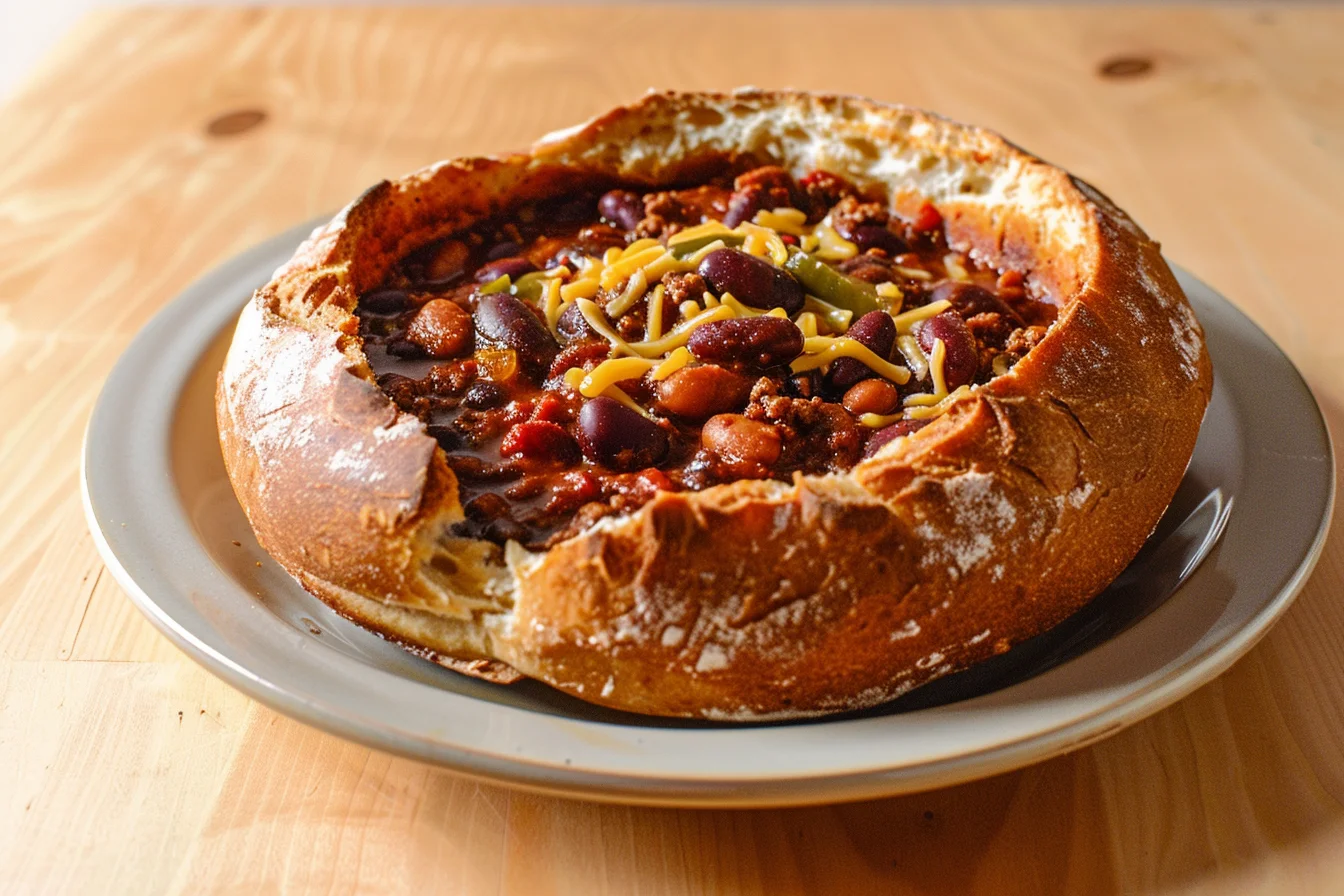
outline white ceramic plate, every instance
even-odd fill
[[[215,381],[238,310],[311,228],[305,226],[281,235],[216,269],[161,312],[135,339],[108,379],[90,420],[82,462],[86,514],[102,555],[123,588],[166,636],[211,671],[257,700],[309,724],[374,747],[443,765],[467,774],[537,790],[613,801],[689,805],[765,805],[860,799],[945,785],[1017,767],[1091,743],[1169,704],[1220,673],[1264,634],[1298,592],[1320,552],[1333,500],[1333,464],[1327,430],[1310,392],[1290,362],[1251,322],[1202,283],[1183,273],[1180,278],[1206,329],[1216,372],[1214,394],[1191,466],[1171,508],[1138,559],[1097,600],[1063,625],[982,666],[932,684],[878,710],[802,723],[737,726],[643,718],[591,707],[532,682],[506,688],[470,679],[425,662],[342,619],[302,590],[259,548],[225,477],[212,409]]]

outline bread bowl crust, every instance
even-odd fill
[[[1092,598],[1133,558],[1172,498],[1194,446],[1213,380],[1201,330],[1155,242],[1096,190],[992,134],[908,108],[844,97],[748,90],[727,94],[657,93],[538,143],[528,153],[450,161],[372,188],[311,237],[245,308],[218,383],[217,412],[225,466],[260,542],[304,587],[343,614],[450,667],[501,682],[525,675],[592,702],[636,712],[742,720],[804,716],[871,706],[1002,651],[1057,624]],[[463,517],[454,477],[434,439],[379,391],[358,340],[355,303],[405,252],[525,201],[619,181],[650,185],[689,182],[730,166],[778,163],[798,174],[817,166],[888,191],[896,211],[911,214],[927,199],[943,213],[950,245],[990,265],[1023,270],[1030,290],[1061,305],[1048,336],[1011,370],[958,401],[947,414],[842,475],[798,477],[791,483],[740,481],[690,493],[662,493],[635,513],[608,518],[539,555],[448,536],[448,528]]]

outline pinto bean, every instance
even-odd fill
[[[406,331],[406,339],[416,345],[429,357],[444,359],[454,357],[466,351],[471,345],[473,326],[471,317],[456,304],[446,299],[433,299],[420,308],[412,319]]]
[[[702,428],[701,441],[703,446],[726,461],[769,466],[779,460],[782,449],[782,442],[778,431],[774,426],[735,414],[720,414],[709,419]]]
[[[714,415],[740,409],[746,404],[754,382],[750,378],[715,365],[682,368],[657,385],[655,407],[659,412],[693,420],[702,420]]]
[[[842,402],[845,409],[856,416],[861,416],[868,413],[883,415],[892,413],[901,403],[901,397],[895,385],[883,378],[864,379],[851,387],[845,392]]]

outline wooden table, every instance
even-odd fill
[[[1181,703],[1093,747],[1017,772],[950,789],[865,804],[780,811],[681,811],[620,808],[518,794],[341,741],[274,714],[213,679],[155,633],[104,571],[85,527],[76,486],[81,433],[102,379],[138,327],[206,268],[289,225],[337,207],[375,180],[445,157],[510,148],[656,86],[713,87],[747,83],[857,92],[913,103],[998,129],[1101,186],[1162,240],[1168,253],[1228,295],[1284,347],[1317,391],[1337,440],[1344,429],[1344,303],[1335,266],[1344,255],[1344,11],[1321,9],[850,9],[750,8],[352,11],[136,10],[90,16],[0,112],[0,492],[0,888],[8,892],[236,892],[386,890],[477,893],[1094,893],[1184,889],[1212,892],[1344,892],[1344,537],[1338,522],[1317,571],[1285,619],[1241,663]]]

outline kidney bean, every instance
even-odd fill
[[[505,404],[508,399],[508,393],[504,388],[492,382],[482,381],[474,384],[466,392],[463,398],[463,402],[466,407],[477,410],[484,410],[496,408]]]
[[[384,315],[398,314],[408,309],[412,303],[409,294],[402,290],[394,289],[378,289],[362,296],[359,300],[358,306],[360,310],[373,314]]]
[[[737,414],[720,414],[709,419],[702,429],[701,442],[704,447],[725,460],[743,463],[759,464],[767,467],[771,466],[779,459],[782,449],[781,437],[775,427]]]
[[[606,220],[627,231],[633,231],[644,217],[644,204],[642,198],[634,192],[622,190],[613,190],[606,193],[599,199],[598,208],[600,215]]]
[[[883,415],[892,413],[901,403],[901,397],[895,385],[885,379],[875,378],[860,381],[846,391],[841,403],[847,411],[856,416],[861,416],[868,413]]]
[[[885,360],[889,358],[897,334],[895,325],[890,315],[882,311],[873,311],[865,314],[851,325],[845,336],[856,340]],[[860,381],[878,375],[862,362],[853,358],[839,358],[832,363],[828,375],[828,384],[837,392],[846,390]]]
[[[579,446],[564,428],[554,422],[542,421],[529,421],[514,425],[505,434],[500,447],[501,455],[561,466],[567,466],[578,462],[580,455]]]
[[[851,233],[841,234],[856,245],[862,253],[870,249],[879,249],[891,257],[910,251],[905,241],[885,226],[878,224],[863,224],[852,228]]]
[[[870,457],[877,453],[882,447],[898,438],[905,436],[917,431],[927,424],[929,420],[906,419],[898,421],[890,425],[874,431],[868,440],[863,453],[864,458]]]
[[[971,283],[956,281],[947,281],[933,288],[930,294],[930,301],[948,300],[954,309],[965,319],[983,313],[997,313],[1005,316],[1017,326],[1021,326],[1023,322],[1018,314],[1009,306],[987,289]]]
[[[787,364],[802,353],[805,338],[797,326],[787,319],[765,316],[749,318],[736,318],[706,323],[695,329],[688,340],[688,348],[697,359],[708,363],[735,364],[762,369]]]
[[[472,318],[456,304],[446,299],[433,299],[420,308],[413,317],[406,331],[406,339],[420,347],[427,356],[440,359],[455,357],[470,348],[473,330]]]
[[[493,245],[486,254],[487,260],[492,261],[498,260],[518,255],[522,247],[519,243],[509,240]]]
[[[506,275],[516,282],[519,277],[537,270],[536,265],[526,258],[516,256],[503,258],[489,262],[477,270],[474,280],[479,283],[488,283]]]
[[[578,440],[585,457],[594,462],[603,464],[615,470],[627,471],[655,465],[666,456],[669,444],[666,432],[655,423],[611,398],[600,396],[586,402],[580,411],[578,422]]]
[[[781,307],[791,316],[803,308],[805,296],[803,288],[793,276],[762,259],[736,249],[724,248],[708,253],[700,263],[697,271],[719,294],[730,293],[745,305],[766,310]]]
[[[474,317],[477,334],[488,342],[514,350],[522,364],[533,374],[544,373],[560,348],[543,323],[525,304],[515,297],[504,293],[495,293],[478,298]]]
[[[974,338],[962,317],[954,311],[946,311],[918,325],[916,335],[919,343],[925,352],[931,356],[936,340],[941,340],[945,346],[944,379],[949,390],[971,382],[977,372],[979,363],[978,351]]]
[[[576,301],[567,306],[556,321],[556,328],[559,333],[567,342],[596,339],[600,338],[596,331],[591,327],[582,313]]]
[[[757,212],[761,210],[763,206],[761,193],[757,190],[736,191],[731,195],[728,206],[722,221],[728,228],[734,228],[743,222],[752,220]]]
[[[753,384],[751,378],[715,365],[682,368],[657,384],[655,406],[661,413],[674,415],[690,420],[702,420],[714,415],[743,408],[748,400]]]

